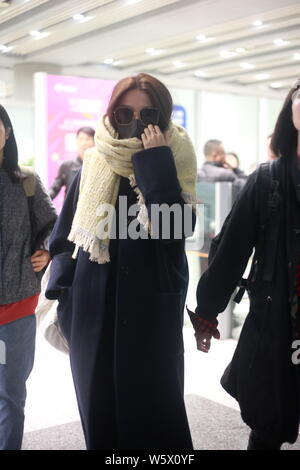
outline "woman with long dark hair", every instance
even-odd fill
[[[95,135],[96,148],[85,153],[82,171],[73,183],[50,240],[50,251],[52,259],[50,279],[46,296],[59,299],[58,316],[61,328],[69,343],[71,364],[81,419],[88,449],[192,449],[192,443],[183,398],[183,310],[188,284],[188,271],[182,227],[190,216],[190,235],[194,221],[192,206],[195,198],[196,159],[193,147],[185,130],[171,122],[172,100],[169,90],[158,80],[146,73],[121,80],[114,88],[106,114],[100,121]],[[165,215],[171,207],[174,211],[167,222],[166,234],[156,222],[167,219]],[[154,214],[157,208],[168,209],[164,214]]]
[[[242,277],[253,249],[255,253],[247,285],[250,301],[250,310],[243,327],[235,353],[221,380],[223,387],[239,402],[242,418],[252,429],[248,446],[248,450],[279,449],[284,441],[292,443],[297,439],[300,415],[299,362],[295,348],[299,348],[300,328],[300,80],[298,80],[288,94],[277,121],[272,139],[272,148],[278,159],[262,165],[251,175],[227,219],[220,233],[212,242],[209,267],[200,279],[197,290],[197,308],[195,314],[190,312],[196,331],[198,350],[209,352],[211,337],[219,337],[216,316],[224,310],[234,290]]]
[[[56,218],[55,211],[50,200],[37,175],[27,169],[19,167],[17,146],[11,121],[4,107],[0,105],[0,268],[0,338],[2,354],[0,358],[0,450],[17,450],[21,448],[24,423],[24,411],[26,395],[26,381],[33,367],[36,325],[34,313],[38,300],[40,289],[40,276],[50,259],[49,253],[44,244],[54,225]]]

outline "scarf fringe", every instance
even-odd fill
[[[98,264],[104,264],[110,262],[109,250],[108,245],[104,245],[98,238],[96,238],[91,234],[85,232],[78,227],[72,229],[67,239],[75,244],[75,248],[72,256],[75,260],[78,254],[79,248],[82,248],[85,252],[89,252],[90,255],[89,260],[94,262],[98,262]]]
[[[140,207],[139,213],[137,217],[138,222],[142,225],[145,230],[151,234],[151,224],[149,218],[148,212],[143,195],[138,187],[136,183],[135,175],[131,174],[129,177],[129,182],[134,191],[137,195],[138,204]]]

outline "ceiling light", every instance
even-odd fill
[[[300,53],[295,53],[293,56],[293,60],[300,60]]]
[[[109,59],[105,59],[103,62],[104,64],[109,65],[113,64],[114,60],[113,58],[107,58]]]
[[[84,23],[93,19],[94,18],[96,17],[92,16],[86,16],[83,14],[74,14],[76,15],[72,15],[74,16],[72,17],[75,22],[80,23]]]
[[[266,80],[270,78],[270,75],[265,73],[263,73],[255,75],[255,79],[258,80]]]
[[[255,27],[259,27],[263,26],[263,22],[261,20],[257,20],[255,21],[251,24]]]
[[[233,51],[223,50],[221,51],[219,52],[221,53],[219,53],[222,58],[224,58],[224,59],[233,57],[237,55],[237,53]]]
[[[215,39],[214,37],[207,37],[207,36],[203,34],[200,34],[196,36],[196,38],[199,42],[206,43],[211,41]]]
[[[132,5],[138,3],[142,1],[143,0],[126,0],[125,5],[126,6]]]
[[[84,19],[86,17],[82,14],[77,14],[73,15],[73,20],[76,21],[80,21]]]
[[[30,34],[32,37],[36,37],[40,35],[41,34],[40,31],[36,30],[34,30],[30,32]]]
[[[236,48],[235,51],[238,53],[242,53],[246,52],[246,49],[243,47],[238,47],[240,48]]]
[[[181,68],[186,66],[187,65],[183,62],[179,60],[176,60],[172,62],[175,67],[177,68]]]
[[[194,73],[195,76],[201,78],[205,78],[207,76],[206,72],[205,72],[201,70],[196,70]]]
[[[289,41],[284,40],[280,38],[278,39],[276,39],[272,42],[276,45],[280,47],[284,46],[290,43],[289,42]]]
[[[280,88],[284,85],[280,82],[274,82],[270,84],[271,87],[275,89]]]
[[[44,33],[40,33],[38,36],[34,37],[35,40],[39,40],[47,37],[51,34],[48,32],[43,32]]]
[[[148,48],[144,51],[151,55],[157,55],[162,53],[165,51],[161,50],[152,48]]]
[[[206,36],[202,34],[200,34],[196,36],[196,39],[200,41],[204,41],[206,38]]]
[[[0,52],[5,53],[6,53],[13,49],[16,46],[12,46],[0,45]]]
[[[242,62],[241,64],[240,62],[240,67],[246,70],[249,70],[255,68],[255,65],[253,64],[251,64],[247,62]]]

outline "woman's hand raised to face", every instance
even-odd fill
[[[160,129],[157,125],[154,126],[150,124],[147,128],[144,129],[144,133],[141,136],[142,141],[145,149],[146,149],[163,146],[169,146],[169,136],[168,132],[162,133]]]

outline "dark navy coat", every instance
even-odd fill
[[[238,400],[243,420],[267,440],[282,442],[294,442],[298,435],[300,394],[298,383],[297,366],[292,361],[293,334],[290,314],[292,298],[294,293],[295,273],[299,247],[300,219],[300,207],[297,201],[291,170],[292,166],[287,160],[280,158],[274,163],[275,179],[279,181],[278,193],[280,200],[273,212],[265,229],[261,255],[258,259],[255,276],[249,286],[250,310],[243,327],[232,361],[224,373],[221,382],[226,391]],[[260,219],[260,189],[256,171],[249,178],[246,184],[226,221],[218,238],[218,245],[207,270],[200,279],[197,290],[197,313],[207,319],[212,319],[224,310],[233,292],[244,272],[253,249],[258,247],[261,238]],[[271,264],[273,268],[269,271]]]
[[[110,240],[111,262],[103,265],[89,261],[89,255],[80,249],[76,260],[71,259],[74,245],[67,240],[76,206],[80,173],[71,187],[62,211],[51,237],[50,250],[53,260],[47,298],[59,298],[58,315],[61,327],[69,343],[71,365],[86,442],[89,449],[192,449],[192,443],[184,403],[183,339],[182,335],[183,311],[188,282],[188,269],[184,246],[184,238],[178,240],[128,239]],[[134,169],[138,186],[143,193],[148,210],[152,203],[183,204],[173,156],[169,147],[160,147],[141,151],[133,156]],[[124,195],[128,196],[128,205],[136,202],[136,195],[125,178],[121,178],[119,196]]]

